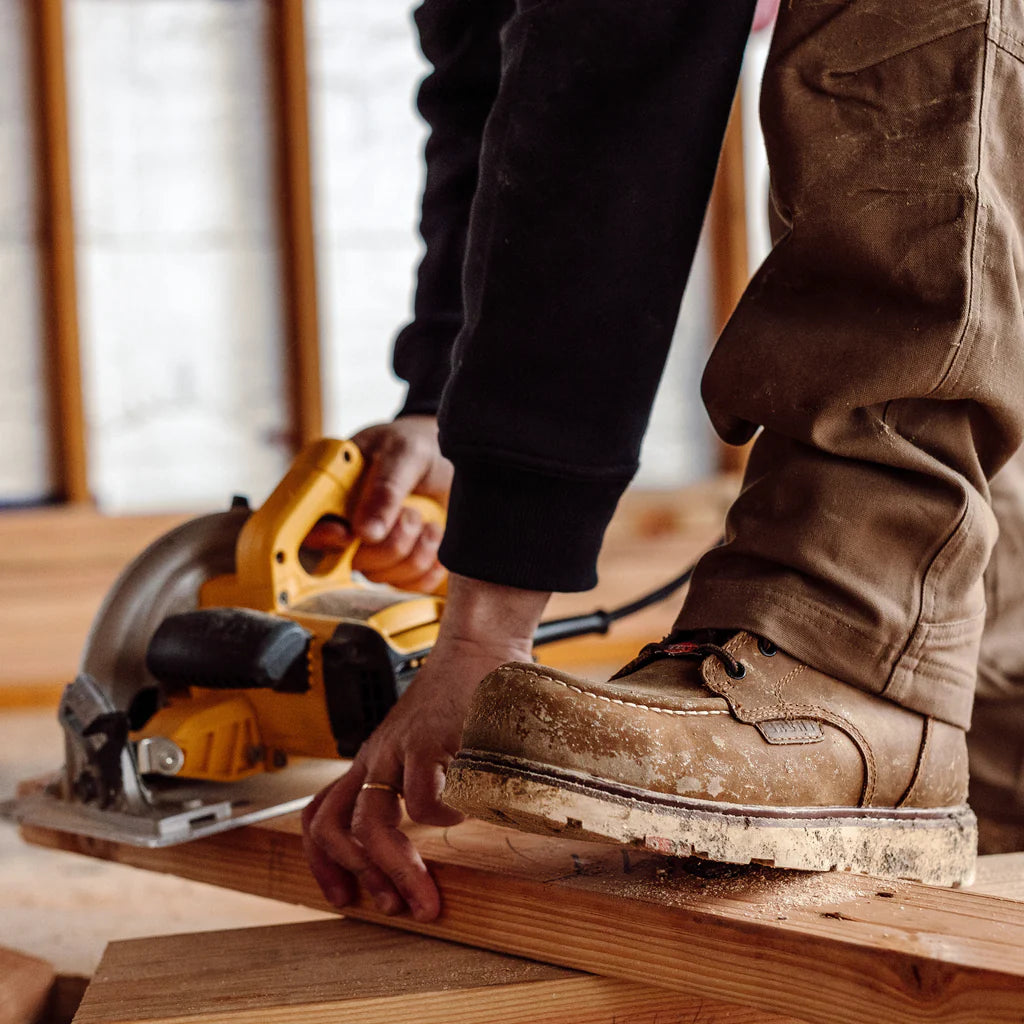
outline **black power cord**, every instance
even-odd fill
[[[613,623],[672,596],[690,580],[696,568],[696,562],[659,588],[613,610],[596,610],[592,612],[543,622],[539,625],[534,635],[534,646],[539,647],[556,641],[588,635],[607,633]]]

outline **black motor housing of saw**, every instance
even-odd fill
[[[315,674],[310,659],[314,635],[297,622],[280,616],[241,608],[207,608],[167,617],[154,634],[147,649],[146,668],[169,694],[196,687],[206,690],[238,690],[269,689],[278,693],[305,694],[311,689],[314,674],[323,679],[323,700],[338,756],[351,757],[380,723],[408,685],[428,651],[403,654],[392,648],[378,630],[360,621],[339,622],[329,639],[319,645],[320,671]]]

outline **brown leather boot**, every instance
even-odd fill
[[[610,682],[594,683],[531,664],[509,663],[489,675],[479,686],[466,721],[462,749],[448,770],[445,801],[468,814],[528,831],[640,846],[665,854],[811,870],[843,870],[950,885],[971,880],[976,850],[976,823],[967,804],[967,755],[963,730],[903,708],[815,671],[755,636],[740,631],[723,644],[670,640],[648,646]]]

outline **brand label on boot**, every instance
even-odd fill
[[[757,723],[757,728],[768,743],[778,745],[815,743],[823,740],[824,736],[820,723],[814,720],[773,720]]]

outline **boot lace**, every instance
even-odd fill
[[[741,679],[746,675],[746,666],[728,652],[722,644],[711,638],[706,639],[692,634],[670,634],[661,641],[645,645],[635,658],[611,678],[618,679],[656,661],[667,658],[693,658],[702,660],[710,655],[718,658],[730,678]],[[769,641],[759,640],[758,646],[763,654],[770,656],[774,654],[776,649]],[[717,639],[725,640],[720,634]]]

